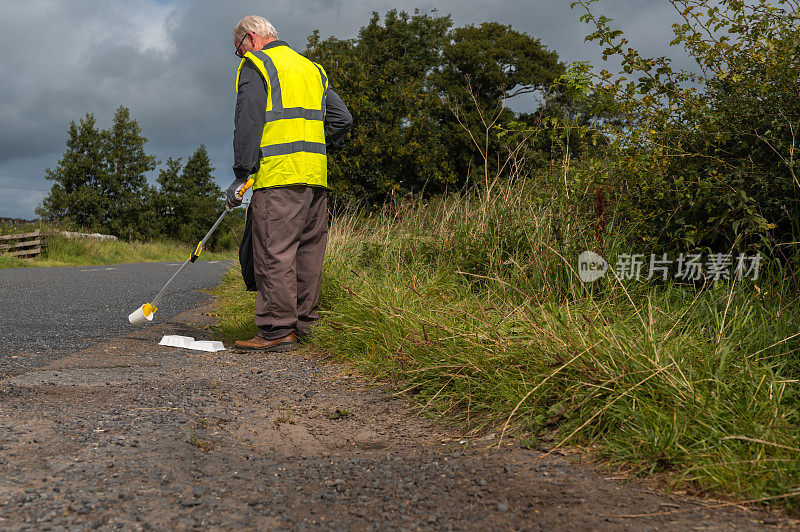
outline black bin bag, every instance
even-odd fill
[[[254,268],[252,237],[252,219],[249,205],[246,212],[246,220],[244,232],[239,249],[239,259],[241,267],[241,272],[247,291],[256,292],[256,286]]]

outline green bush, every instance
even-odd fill
[[[800,8],[794,2],[757,0],[753,2],[729,1],[711,5],[704,0],[671,1],[683,23],[673,25],[674,40],[669,44],[682,46],[695,65],[694,70],[673,70],[667,57],[646,58],[629,46],[621,31],[610,27],[611,19],[591,11],[596,0],[580,0],[572,3],[586,10],[582,18],[595,28],[588,38],[602,45],[604,56],[621,60],[621,72],[600,71],[593,93],[615,101],[613,118],[598,123],[611,141],[607,161],[610,181],[605,183],[627,222],[636,226],[643,250],[674,252],[680,250],[762,252],[784,263],[792,261],[799,266],[800,181],[797,173],[796,133],[800,118],[800,97],[796,86],[800,65],[795,59],[800,48]]]

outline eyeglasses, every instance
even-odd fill
[[[235,54],[237,57],[241,58],[245,57],[243,53],[241,53],[240,49],[245,39],[248,37],[249,33],[247,32],[246,31],[243,37],[237,47],[236,46]]]

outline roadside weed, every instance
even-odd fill
[[[790,280],[720,281],[699,286],[621,281],[611,275],[591,284],[582,283],[575,272],[578,253],[598,247],[592,219],[582,222],[566,205],[537,203],[528,186],[520,186],[489,201],[479,195],[389,206],[383,215],[344,214],[333,219],[322,285],[322,317],[313,345],[357,365],[363,372],[396,384],[398,392],[412,397],[422,411],[475,432],[497,430],[501,441],[519,437],[518,444],[529,449],[546,440],[548,448],[591,443],[611,461],[633,465],[637,473],[667,472],[674,483],[744,498],[774,498],[793,508],[800,480],[800,364],[800,303]],[[225,340],[251,332],[253,297],[242,292],[239,274],[233,270],[215,293],[220,297],[218,334]],[[624,230],[610,221],[602,247],[608,262],[629,247]]]

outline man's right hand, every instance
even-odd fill
[[[237,190],[245,184],[245,180],[241,179],[234,179],[233,183],[228,187],[226,195],[226,208],[231,209],[238,206],[242,204],[242,198],[237,196]]]

